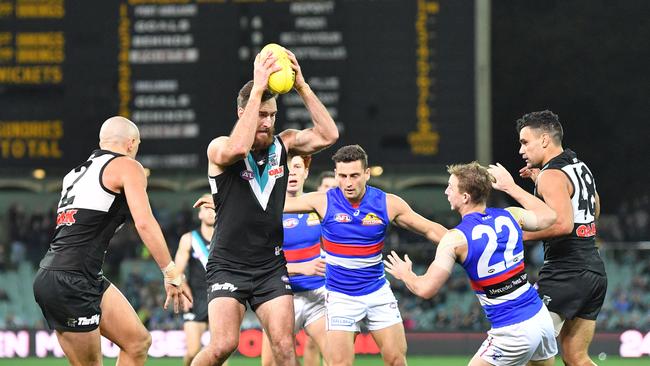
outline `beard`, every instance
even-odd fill
[[[268,132],[268,136],[259,140],[256,135],[255,140],[253,146],[254,149],[264,149],[271,145],[273,141],[274,137],[274,126],[271,126]],[[256,134],[257,136],[257,132],[256,130]]]

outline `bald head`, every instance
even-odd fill
[[[100,145],[105,144],[121,144],[133,139],[139,140],[139,132],[137,126],[129,120],[123,117],[117,116],[108,119],[103,123],[99,133]]]

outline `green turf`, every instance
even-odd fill
[[[466,366],[471,356],[457,356],[453,357],[437,356],[412,356],[408,358],[409,366],[425,366],[434,365],[457,366]],[[0,365],[5,366],[61,366],[68,365],[65,359],[56,359],[52,358],[44,359],[29,358],[25,359],[0,359]],[[633,359],[631,358],[608,357],[604,360],[593,359],[598,365],[607,366],[646,366],[650,364],[650,357],[638,358]],[[146,365],[155,366],[178,366],[182,364],[181,360],[177,358],[170,358],[158,359],[150,358]],[[235,357],[230,361],[230,366],[257,366],[261,364],[259,358],[253,358]],[[355,365],[366,366],[382,365],[382,364],[379,356],[362,356],[356,358]],[[115,365],[115,359],[105,359],[104,365],[109,366]],[[555,365],[562,366],[562,361],[558,359]]]

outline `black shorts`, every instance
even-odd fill
[[[584,269],[570,270],[566,269],[560,270],[543,268],[537,283],[539,296],[546,305],[549,311],[556,313],[567,319],[572,319],[576,317],[589,320],[596,320],[604,301],[607,288],[607,276]]]
[[[247,302],[254,312],[259,305],[265,302],[284,295],[292,295],[293,293],[289,284],[288,272],[284,263],[279,263],[281,264],[270,269],[258,269],[250,268],[242,269],[224,268],[219,265],[219,269],[207,276],[208,292],[208,303],[215,298],[222,297],[231,297],[236,299],[245,306]]]
[[[193,305],[189,312],[183,313],[183,320],[186,322],[190,321],[199,322],[208,322],[208,317],[207,294],[205,289],[197,290],[192,289]]]
[[[57,270],[39,269],[33,283],[34,296],[50,328],[60,331],[87,332],[94,330],[99,326],[101,315],[101,303],[103,295],[111,284],[106,278],[96,279],[91,279],[79,273]]]

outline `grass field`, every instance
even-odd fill
[[[410,366],[428,366],[432,365],[453,366],[466,366],[471,356],[458,356],[452,357],[436,356],[413,356],[408,358],[408,362]],[[25,359],[0,359],[0,366],[61,366],[68,365],[65,359],[57,359],[51,358],[45,359],[27,358]],[[650,357],[632,359],[630,358],[608,357],[604,360],[593,359],[598,365],[609,366],[646,366],[650,364]],[[154,359],[150,358],[146,365],[157,366],[178,366],[182,364],[181,359],[175,358]],[[257,366],[261,364],[259,358],[253,358],[235,357],[230,361],[230,366]],[[367,366],[382,365],[381,360],[379,356],[364,356],[356,358],[355,365]],[[104,365],[109,366],[115,365],[115,359],[105,359]],[[563,365],[562,361],[558,359],[555,365]]]

